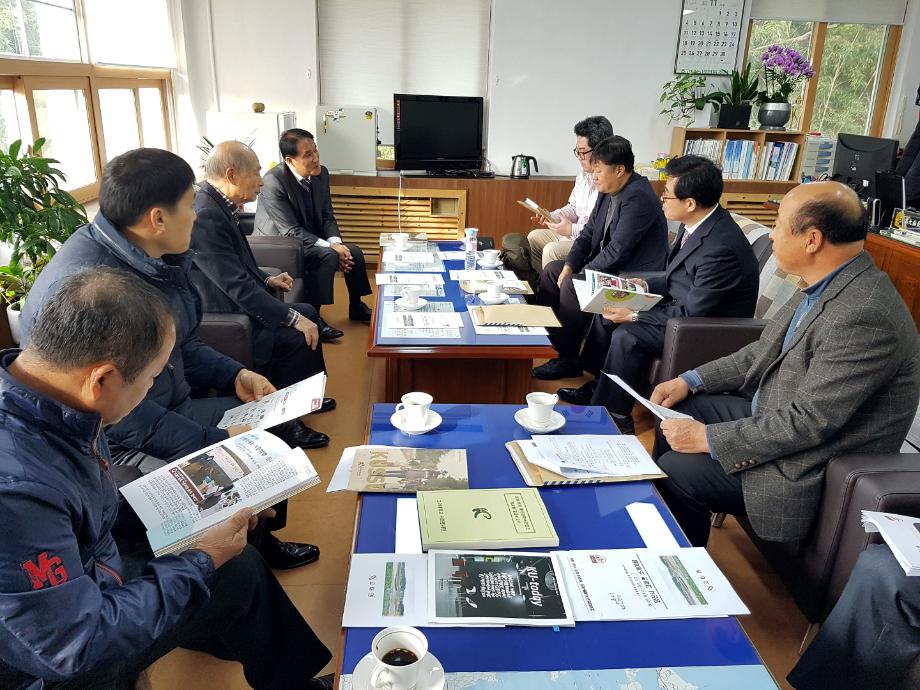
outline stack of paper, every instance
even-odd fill
[[[383,271],[439,272],[444,270],[444,265],[434,252],[426,251],[407,251],[392,249],[388,249],[383,252]]]
[[[888,513],[863,510],[862,515],[863,528],[869,533],[879,532],[908,576],[915,576],[920,575],[920,518]]]
[[[516,279],[512,280],[504,279],[499,281],[478,279],[474,280],[461,280],[459,283],[460,289],[464,292],[471,294],[478,294],[486,291],[489,287],[489,283],[500,282],[502,286],[502,291],[509,295],[524,295],[533,294],[533,291],[528,282]]]
[[[470,306],[469,311],[473,323],[483,326],[515,326],[538,327],[561,327],[560,323],[550,307],[524,304],[503,304],[490,306]]]
[[[248,425],[254,429],[267,429],[282,423],[314,412],[321,407],[326,383],[326,373],[319,373],[304,380],[265,396],[259,401],[254,400],[226,411],[217,426],[223,429],[233,426]]]
[[[665,476],[635,436],[617,435],[533,435],[531,441],[521,441],[517,443],[527,462],[570,480],[579,480],[605,478],[618,478],[622,480],[635,480],[660,478]]]
[[[376,285],[420,285],[431,286],[444,284],[444,280],[441,274],[437,273],[387,273],[377,272],[375,276]]]
[[[387,329],[422,329],[426,330],[435,329],[447,329],[462,328],[463,322],[461,314],[454,312],[445,313],[441,312],[427,312],[414,311],[406,312],[384,313],[383,318],[383,327]]]

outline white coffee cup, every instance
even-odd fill
[[[488,265],[494,265],[498,263],[500,251],[492,249],[488,249],[482,251],[483,257],[483,262]]]
[[[414,690],[417,684],[419,672],[422,662],[428,651],[428,641],[421,631],[409,626],[391,626],[379,632],[372,641],[371,652],[376,662],[375,667],[371,674],[369,684],[371,688],[379,688],[383,690]],[[413,654],[416,658],[415,662],[403,665],[394,665],[383,660],[397,650]],[[402,653],[403,659],[408,655]]]
[[[528,405],[528,415],[532,423],[537,426],[547,426],[550,422],[551,416],[555,405],[558,401],[558,395],[542,392],[532,392],[525,397]]]
[[[401,297],[407,304],[412,305],[418,304],[421,291],[421,286],[407,286],[401,290]]]
[[[398,250],[404,250],[408,248],[409,244],[409,233],[398,232],[393,234],[394,247]]]
[[[411,392],[401,396],[401,403],[396,405],[395,412],[403,411],[404,418],[406,425],[410,428],[420,428],[424,426],[427,420],[430,407],[433,401],[432,395],[422,392]]]
[[[498,282],[487,282],[485,293],[488,298],[495,300],[499,298],[502,293],[503,287],[502,283]]]

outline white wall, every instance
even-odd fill
[[[883,133],[884,136],[899,139],[904,146],[918,123],[918,107],[915,103],[917,89],[920,84],[920,0],[909,0],[906,21],[903,28],[901,40]]]

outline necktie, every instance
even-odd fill
[[[690,237],[690,233],[685,230],[682,236],[682,238],[680,244],[680,249],[683,249]]]
[[[311,190],[311,183],[309,178],[301,178],[299,182],[303,189],[304,189],[308,192],[312,191]]]

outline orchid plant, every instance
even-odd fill
[[[761,64],[764,74],[764,89],[758,93],[758,100],[762,103],[788,103],[790,96],[800,83],[815,76],[815,72],[812,66],[805,56],[793,49],[783,47],[777,44],[769,46],[761,56]]]

